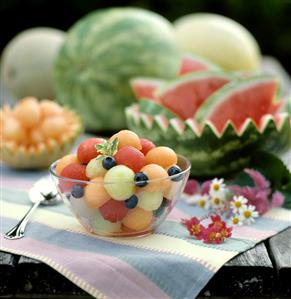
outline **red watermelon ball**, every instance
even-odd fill
[[[113,223],[120,221],[125,217],[128,211],[128,210],[125,205],[124,201],[117,201],[112,199],[108,201],[105,204],[99,208],[99,210],[104,219]]]
[[[72,163],[74,164],[70,164],[63,169],[60,174],[61,177],[63,177],[78,180],[87,181],[88,179],[86,175],[86,167],[87,166],[76,163]],[[62,192],[70,192],[72,188],[72,187],[77,183],[69,180],[61,179],[59,181],[59,187]]]
[[[151,141],[145,138],[142,138],[140,139],[142,147],[141,151],[144,155],[148,154],[146,153],[151,150],[151,149],[156,147],[156,145]]]
[[[99,154],[96,148],[96,145],[99,144],[103,143],[106,141],[102,138],[91,138],[82,142],[79,146],[77,150],[77,157],[79,161],[83,164],[85,164],[89,163],[90,160],[98,156]]]
[[[126,166],[130,168],[135,172],[139,172],[139,171],[145,164],[145,157],[143,153],[134,147],[130,146],[125,146],[118,150],[118,151],[114,156],[115,159],[117,164],[121,164]]]

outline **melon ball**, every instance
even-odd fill
[[[65,36],[65,32],[52,28],[37,27],[39,28],[32,28],[24,31],[15,36],[7,45],[3,51],[1,62],[1,78],[3,78],[4,83],[14,96],[15,95],[18,99],[28,95],[32,95],[41,98],[54,98],[54,93],[52,81],[52,71],[55,57],[64,40]]]
[[[81,163],[85,164],[89,163],[90,160],[98,156],[100,154],[99,153],[96,148],[96,145],[101,144],[105,142],[105,139],[101,138],[90,138],[88,139],[87,139],[80,144],[77,150],[77,154],[78,158]]]
[[[56,166],[56,168],[55,170],[57,175],[60,175],[63,169],[67,166],[71,164],[79,163],[79,162],[76,155],[74,154],[69,154],[67,155],[66,155],[59,160]]]
[[[22,125],[27,128],[31,128],[36,126],[39,123],[41,116],[40,108],[36,98],[31,97],[27,97],[27,98],[22,99],[20,103],[15,107],[15,115]]]
[[[128,211],[127,215],[123,218],[122,222],[124,226],[128,228],[136,231],[143,230],[150,226],[150,225],[152,221],[153,215],[152,211],[146,211],[141,208],[138,207],[136,208]]]
[[[30,142],[33,144],[38,144],[44,141],[44,136],[41,130],[38,127],[36,128],[31,129],[29,134]]]
[[[104,187],[104,182],[102,177],[97,177],[90,181],[90,182],[85,188],[85,200],[88,206],[94,209],[97,209],[103,205],[108,201],[109,201],[111,197],[110,196],[107,192]]]
[[[89,179],[86,177],[85,166],[78,163],[72,163],[74,164],[70,164],[63,168],[60,174],[61,177],[67,178],[69,179],[59,179],[59,187],[62,192],[66,192],[71,191],[72,187],[77,183],[74,180],[85,181]],[[72,179],[74,179],[73,180],[69,180]]]
[[[11,116],[7,117],[4,117],[3,128],[3,132],[2,132],[4,139],[11,140],[18,142],[21,142],[25,140],[26,138],[26,132],[19,121],[15,118]]]
[[[163,200],[163,193],[159,191],[156,191],[152,192],[142,192],[137,194],[139,200],[138,203],[138,207],[139,207],[147,211],[150,211],[157,210],[160,206]]]
[[[63,108],[56,103],[52,101],[48,100],[41,100],[40,103],[40,109],[42,117],[46,117],[62,115],[63,111]]]
[[[108,170],[104,177],[105,188],[109,194],[110,194],[113,199],[122,201],[127,199],[134,194],[135,188],[134,181],[134,177],[135,173],[131,169],[126,166],[122,165],[117,165]]]
[[[51,116],[53,117],[49,117],[44,120],[41,125],[41,129],[43,133],[46,138],[53,138],[57,139],[58,138],[66,132],[67,128],[67,126],[65,118],[61,116]]]
[[[107,171],[103,166],[102,163],[103,159],[101,158],[92,158],[88,164],[87,163],[86,170],[86,176],[91,179],[92,179],[99,176],[104,176]]]
[[[146,164],[157,164],[165,168],[169,167],[169,166],[177,164],[177,156],[175,152],[175,151],[168,147],[164,146],[160,146],[152,149],[147,153],[145,157],[146,161]]]
[[[128,212],[128,210],[124,203],[124,202],[113,200],[112,199],[108,201],[101,207],[100,208],[100,212],[104,219],[113,223],[121,220],[125,217]]]
[[[170,181],[168,178],[168,174],[166,170],[159,165],[155,164],[148,164],[141,169],[141,172],[145,174],[148,178],[149,181],[148,184],[143,187],[140,187],[140,190],[150,192],[156,191],[160,191],[162,192],[168,188],[170,183]]]
[[[94,220],[94,221],[91,222],[93,226],[96,233],[104,233],[104,234],[121,232],[121,222],[115,222],[113,223],[104,219],[102,215],[101,215],[99,211],[98,210]]]
[[[174,22],[175,33],[177,42],[182,51],[199,55],[206,58],[227,70],[233,71],[240,70],[250,70],[250,71],[258,69],[260,62],[260,50],[257,42],[250,32],[240,24],[231,19],[220,15],[205,13],[195,13],[183,17]]]
[[[113,135],[110,139],[110,141],[112,141],[116,138],[118,139],[119,143],[119,144],[118,148],[121,149],[122,147],[129,146],[135,147],[136,149],[141,150],[142,148],[142,146],[139,138],[137,134],[132,131],[128,130],[122,130],[117,133]]]
[[[87,205],[84,199],[82,198],[74,198],[71,194],[70,198],[70,202],[72,206],[73,211],[77,216],[82,217],[83,217],[90,220],[94,220],[98,211],[95,210],[87,206]]]

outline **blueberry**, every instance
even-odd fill
[[[176,177],[171,178],[171,180],[176,182],[180,181],[183,177],[182,175],[177,175],[177,174],[181,173],[182,171],[180,167],[176,165],[171,167],[170,167],[167,172],[168,172],[168,175],[171,176],[172,176],[176,175],[178,176],[174,176]]]
[[[132,209],[136,207],[138,202],[138,197],[136,195],[132,195],[131,197],[126,200],[125,201],[125,205],[128,209]]]
[[[135,181],[135,185],[139,187],[143,187],[147,185],[148,183],[148,179],[147,175],[142,172],[139,172],[135,174],[134,181]]]
[[[71,192],[72,196],[76,198],[80,198],[83,197],[84,193],[84,188],[81,186],[77,184],[75,185],[74,185]]]
[[[102,161],[102,165],[104,169],[108,170],[117,165],[117,164],[114,158],[110,156],[105,157]]]

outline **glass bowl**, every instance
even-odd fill
[[[146,235],[154,231],[158,226],[162,224],[180,197],[189,176],[191,165],[189,161],[185,157],[178,155],[178,161],[177,165],[182,169],[181,173],[164,178],[152,180],[148,180],[146,185],[142,187],[135,186],[133,182],[109,182],[105,183],[102,179],[99,181],[83,181],[62,177],[56,174],[55,169],[58,161],[54,162],[50,167],[50,172],[58,191],[65,203],[83,227],[84,227],[90,232],[98,235],[111,237],[132,236],[139,236]],[[113,198],[107,199],[103,205],[94,205],[94,197],[100,199],[106,192],[106,188],[129,188],[134,193],[130,196],[130,200],[116,200]],[[138,182],[142,185],[142,182]]]

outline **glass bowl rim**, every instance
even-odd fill
[[[88,184],[100,184],[104,185],[125,184],[131,184],[135,182],[132,182],[127,181],[115,182],[95,182],[91,180],[88,181],[75,179],[64,177],[57,174],[56,174],[55,170],[54,170],[59,160],[56,160],[50,165],[49,170],[50,175],[55,178],[66,181],[73,182],[77,184],[83,184],[81,185]],[[181,172],[177,174],[161,178],[154,179],[145,181],[148,183],[158,182],[166,180],[172,180],[180,176],[183,176],[189,172],[190,172],[191,166],[191,162],[185,156],[181,155],[177,155],[179,161],[180,158],[186,162],[186,168]],[[139,181],[139,183],[146,182],[144,181]]]

